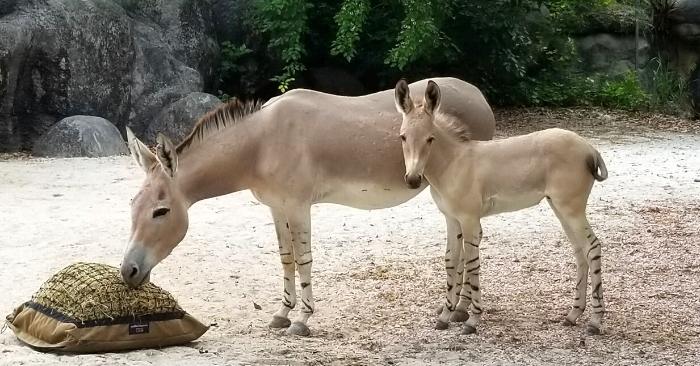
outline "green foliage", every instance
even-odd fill
[[[351,70],[371,89],[391,87],[400,76],[410,79],[439,75],[452,75],[473,83],[483,91],[491,103],[499,105],[593,105],[620,108],[674,108],[684,104],[686,85],[680,77],[658,63],[641,73],[631,72],[620,76],[592,75],[583,71],[573,39],[575,35],[591,31],[628,32],[633,29],[637,15],[648,17],[649,13],[634,8],[635,0],[323,0],[313,2],[304,0],[254,0],[253,24],[258,33],[245,42],[257,51],[238,45],[223,43],[221,73],[229,79],[246,78],[246,85],[256,87],[271,79],[280,91],[285,91],[304,78],[306,68],[331,67]],[[672,0],[641,0],[644,5],[667,3]],[[646,26],[645,17],[641,22],[643,32]],[[244,87],[243,82],[227,84]]]
[[[242,69],[239,62],[245,56],[253,52],[245,45],[235,45],[228,41],[226,41],[221,43],[221,55],[220,72],[227,76],[233,73],[240,72]]]
[[[599,84],[597,96],[594,100],[598,104],[607,107],[626,109],[633,110],[648,107],[649,103],[649,97],[642,87],[637,73],[631,71],[618,78],[611,80],[604,80]]]
[[[667,63],[657,57],[651,60],[645,69],[646,83],[650,96],[650,104],[651,108],[669,113],[677,113],[681,111],[690,109],[690,104],[687,80],[674,70],[669,67]]]
[[[301,61],[306,51],[304,46],[303,37],[308,31],[307,10],[312,6],[303,0],[256,0],[256,9],[258,13],[258,19],[260,30],[270,35],[270,40],[268,46],[272,51],[277,53],[282,64],[282,73],[272,78],[279,83],[279,89],[283,92],[289,88],[290,83],[294,81],[297,74],[307,68]]]
[[[390,50],[385,62],[388,64],[401,70],[405,68],[408,64],[428,54],[434,49],[433,45],[440,40],[440,32],[433,13],[433,9],[435,9],[435,2],[422,0],[403,0],[406,14],[401,26],[401,30],[397,38],[397,44]]]
[[[332,42],[331,55],[342,55],[348,62],[352,60],[357,53],[357,43],[360,38],[360,34],[367,19],[370,8],[369,4],[369,0],[346,0],[343,4],[340,10],[335,16],[335,21],[338,27],[336,39]]]

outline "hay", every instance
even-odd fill
[[[35,306],[63,316],[76,323],[92,322],[100,320],[113,320],[123,318],[132,318],[146,315],[184,313],[170,293],[151,283],[146,284],[137,289],[131,289],[122,280],[117,268],[103,264],[79,262],[66,267],[47,280],[33,296],[30,303]]]

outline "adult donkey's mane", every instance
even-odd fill
[[[251,115],[261,109],[263,104],[261,100],[243,101],[243,102],[236,98],[234,98],[207,113],[198,120],[192,130],[176,148],[177,153],[183,152],[194,143],[203,141],[206,137],[227,127],[235,125],[241,121],[245,120],[247,116]]]

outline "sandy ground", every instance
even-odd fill
[[[461,336],[455,324],[445,331],[433,330],[435,305],[441,303],[444,284],[443,260],[445,225],[426,191],[417,198],[396,208],[365,212],[330,204],[313,207],[314,277],[317,312],[310,322],[312,337],[291,337],[265,326],[278,306],[283,285],[273,226],[268,212],[247,191],[202,202],[190,210],[191,226],[185,241],[152,273],[153,282],[171,291],[188,311],[213,327],[198,341],[187,346],[111,354],[70,356],[38,353],[20,344],[9,329],[0,335],[0,365],[124,365],[349,364],[485,364],[500,365],[525,364],[696,365],[700,359],[700,184],[700,123],[653,116],[628,116],[588,110],[560,111],[507,111],[499,113],[499,137],[555,125],[571,128],[591,139],[604,155],[611,179],[595,186],[588,206],[590,220],[603,244],[603,279],[608,312],[602,336],[585,335],[586,312],[576,328],[558,324],[572,303],[575,269],[570,247],[547,204],[483,220],[482,283],[485,314],[477,335]],[[95,261],[118,265],[129,233],[128,201],[137,191],[143,176],[128,157],[54,160],[0,157],[0,313],[7,313],[26,300],[53,272],[76,261]]]

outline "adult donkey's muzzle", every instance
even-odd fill
[[[421,187],[422,181],[422,175],[418,174],[416,175],[412,175],[406,174],[405,177],[405,181],[409,188],[413,189],[417,189]]]
[[[130,288],[136,288],[149,281],[150,279],[150,266],[148,266],[143,249],[139,248],[133,248],[128,251],[123,260],[120,271],[123,280]]]

